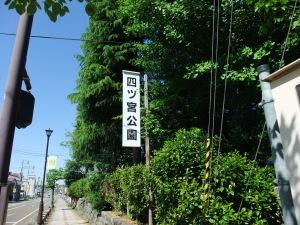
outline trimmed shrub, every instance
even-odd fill
[[[106,204],[104,200],[103,195],[101,192],[102,181],[104,180],[105,174],[96,172],[92,172],[88,174],[86,178],[81,179],[74,182],[70,185],[68,191],[68,195],[76,200],[76,199],[80,198],[84,198],[91,204],[93,208],[99,211],[100,211],[105,208],[106,208]]]
[[[88,190],[88,183],[87,185],[88,180],[85,178],[78,180],[74,182],[69,186],[68,191],[68,195],[73,198],[80,198],[84,197],[84,192],[85,194]]]
[[[118,169],[114,172],[106,177],[103,183],[102,190],[104,194],[105,200],[112,205],[113,209],[120,211],[124,213],[129,213],[129,215],[140,220],[145,220],[145,213],[148,206],[148,195],[150,184],[150,175],[148,171],[144,165],[134,165],[136,166],[122,168]]]
[[[152,161],[151,174],[144,165],[138,165],[118,169],[114,172],[106,175],[99,173],[91,173],[84,179],[74,182],[69,189],[69,194],[77,197],[84,197],[98,210],[105,208],[105,200],[115,210],[127,213],[133,218],[146,223],[149,200],[149,186],[154,190],[156,225],[196,225],[203,224],[236,225],[253,224],[257,225],[270,224],[281,224],[281,211],[279,206],[278,195],[274,190],[273,180],[274,172],[272,168],[261,168],[246,157],[234,152],[225,155],[213,156],[209,198],[207,202],[203,201],[204,185],[206,134],[197,128],[189,130],[179,130],[172,140],[166,141],[162,149],[156,153]]]
[[[201,195],[203,192],[201,189],[201,184],[203,176],[205,159],[205,155],[206,137],[205,133],[198,129],[193,129],[189,131],[183,130],[179,130],[176,135],[172,140],[166,141],[162,149],[156,153],[152,162],[152,171],[155,178],[155,187],[154,191],[155,195],[156,214],[156,219],[157,223],[162,225],[173,224],[198,224],[202,217],[201,208]]]
[[[213,166],[211,189],[213,190],[210,203],[213,207],[207,210],[207,214],[212,224],[218,223],[219,224],[244,224],[281,224],[281,212],[278,195],[275,191],[275,186],[273,185],[274,175],[274,169],[269,167],[261,168],[256,164],[251,161],[245,156],[241,156],[238,152],[233,152],[219,158],[219,162]]]
[[[104,179],[106,175],[104,173],[96,172],[89,172],[87,176],[87,191],[84,195],[85,199],[92,205],[92,207],[98,211],[100,211],[104,209],[107,209],[107,205],[104,199],[103,194],[101,191],[102,184]]]
[[[157,224],[162,225],[188,225],[213,224],[280,224],[280,211],[277,194],[274,191],[274,186],[272,181],[274,178],[274,173],[272,169],[259,167],[246,157],[240,155],[236,152],[225,155],[220,155],[217,164],[215,155],[213,158],[211,177],[211,183],[209,201],[205,203],[203,201],[203,177],[204,172],[206,135],[200,129],[191,129],[190,131],[184,130],[177,131],[175,138],[166,142],[161,150],[157,152],[152,163],[152,170],[155,182],[156,218]],[[240,211],[239,206],[242,198],[245,198]]]

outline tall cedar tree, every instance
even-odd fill
[[[97,162],[98,169],[104,170],[108,170],[122,164],[126,163],[128,156],[126,152],[121,147],[121,121],[120,117],[122,108],[121,99],[121,94],[122,70],[134,70],[135,68],[129,63],[131,58],[135,56],[130,37],[124,34],[122,27],[125,20],[119,16],[117,1],[113,0],[100,0],[92,3],[96,6],[95,14],[90,18],[89,25],[86,32],[82,37],[87,40],[82,46],[83,54],[78,57],[81,67],[77,81],[76,92],[69,96],[72,102],[77,105],[77,115],[75,128],[71,136],[70,144],[75,161]]]
[[[96,14],[91,18],[88,30],[84,37],[88,39],[123,41],[127,43],[120,44],[88,42],[83,45],[84,56],[79,57],[82,67],[77,87],[77,92],[70,97],[78,106],[78,116],[71,143],[75,159],[100,160],[102,166],[119,165],[124,159],[120,146],[121,122],[116,117],[121,114],[120,90],[121,70],[126,69],[138,70],[128,62],[148,73],[150,77],[150,114],[143,122],[150,132],[152,149],[157,149],[180,128],[200,127],[207,130],[210,81],[211,68],[216,66],[211,63],[212,2],[207,0],[118,0],[113,1],[103,0],[96,3]],[[254,155],[264,118],[261,109],[257,107],[261,96],[255,67],[263,63],[269,63],[274,70],[279,68],[284,43],[290,20],[293,4],[289,1],[272,1],[271,5],[265,6],[256,0],[234,1],[232,32],[232,41],[229,70],[225,73],[226,67],[231,1],[225,0],[220,3],[218,63],[215,121],[215,135],[219,132],[225,74],[228,79],[227,97],[224,117],[223,144],[228,141],[229,147],[222,145],[222,152],[237,149]],[[297,9],[285,56],[285,64],[297,59],[300,46],[300,40],[297,35],[299,31],[299,9]],[[260,160],[265,161],[269,154],[267,143],[261,153]],[[145,40],[133,46],[129,42],[140,38]]]

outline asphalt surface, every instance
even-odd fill
[[[6,220],[6,225],[29,225],[33,224],[36,220],[39,208],[40,201],[40,197],[36,199],[16,202],[9,202]],[[51,199],[46,194],[44,197],[44,208],[45,210],[49,208],[50,202]]]

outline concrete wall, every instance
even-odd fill
[[[109,211],[102,211],[101,213],[97,213],[96,211],[92,209],[91,205],[81,198],[77,201],[76,208],[84,217],[88,219],[90,224],[93,225],[139,225],[133,221],[130,220],[116,215],[113,212]]]
[[[285,157],[290,174],[291,178],[290,182],[291,184],[291,189],[294,202],[295,210],[298,223],[300,225],[300,101],[299,96],[295,87],[300,84],[300,69],[298,69],[276,80],[271,83],[273,97],[278,121],[281,135],[285,152]]]

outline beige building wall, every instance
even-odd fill
[[[36,178],[33,174],[32,176],[29,176],[28,179],[28,184],[29,186],[27,195],[31,197],[34,197],[35,196],[35,192]]]
[[[284,149],[286,162],[290,173],[291,178],[290,180],[291,188],[295,209],[298,224],[300,224],[300,100],[296,88],[296,86],[300,84],[300,69],[296,69],[288,74],[281,77],[272,81],[271,84],[275,107],[281,135]]]

